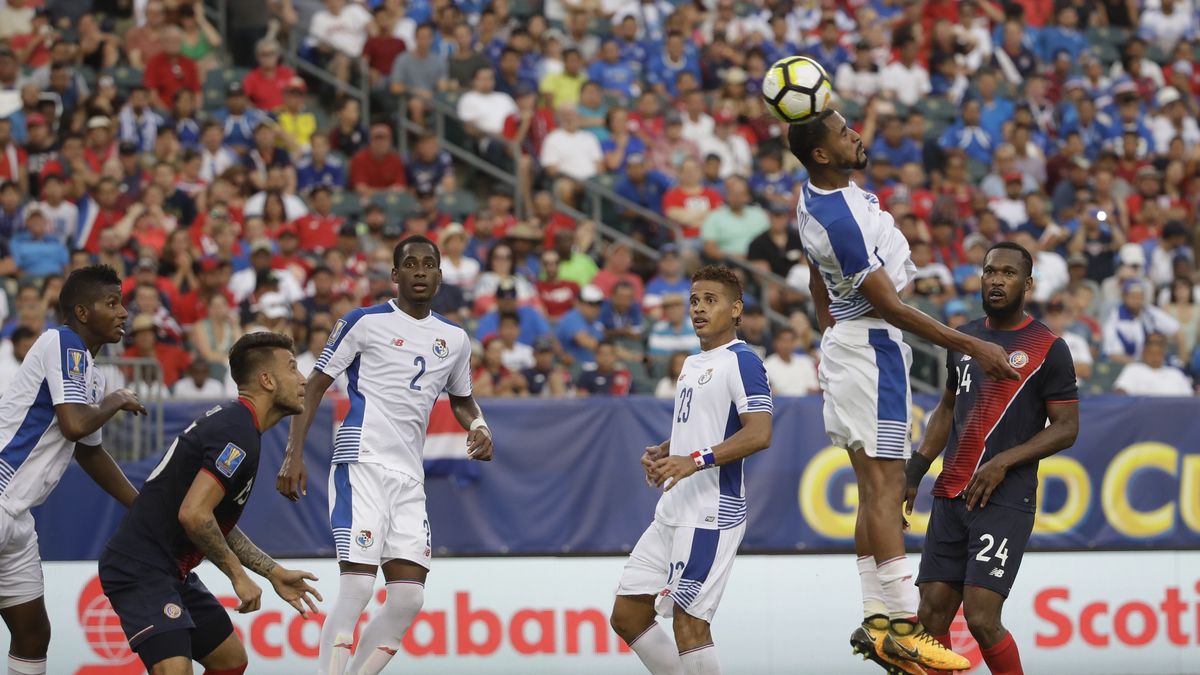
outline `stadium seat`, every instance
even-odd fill
[[[990,169],[986,163],[973,159],[968,159],[967,164],[969,179],[972,183],[977,184],[989,173]]]
[[[440,195],[438,202],[438,208],[456,220],[460,220],[478,210],[478,200],[474,194],[466,190],[457,190]]]
[[[351,191],[338,190],[332,193],[332,210],[334,214],[348,218],[356,218],[362,211],[359,198],[357,194]]]
[[[944,98],[936,96],[930,96],[922,98],[916,105],[915,109],[922,114],[929,120],[937,119],[946,120],[953,120],[957,118],[958,114],[957,108],[948,100]]]
[[[838,108],[845,119],[854,122],[860,121],[863,117],[864,107],[861,103],[850,99],[840,98],[838,104]]]
[[[143,84],[143,71],[124,66],[106,69],[103,73],[113,77],[115,83],[118,89],[124,93],[126,93],[134,86]]]
[[[1087,395],[1102,395],[1113,392],[1113,385],[1123,369],[1123,365],[1104,361],[1099,361],[1094,364],[1091,378],[1087,381],[1086,388]]]
[[[398,222],[403,220],[418,207],[414,196],[406,191],[390,191],[383,193],[378,193],[372,197],[371,203],[383,206],[386,212],[388,222]]]
[[[1166,65],[1169,59],[1169,54],[1156,44],[1148,44],[1146,52],[1146,57],[1160,65]]]

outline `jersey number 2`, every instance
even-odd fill
[[[690,407],[693,389],[689,387],[681,389],[679,396],[679,409],[675,421],[678,423],[686,423],[690,416]]]
[[[410,389],[417,391],[421,391],[422,387],[416,383],[419,379],[426,371],[426,359],[422,356],[417,356],[414,361],[414,364],[420,369],[410,382]]]

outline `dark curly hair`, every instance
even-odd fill
[[[694,285],[697,281],[712,281],[723,285],[731,295],[731,300],[735,302],[743,300],[743,286],[741,280],[733,270],[728,267],[716,265],[707,265],[697,270],[692,276],[691,281]],[[740,326],[741,321],[739,316],[735,321],[735,325]]]

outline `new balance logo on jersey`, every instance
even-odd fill
[[[964,355],[960,358],[962,362],[968,362],[972,360],[971,356],[969,355]]]
[[[993,569],[989,572],[989,576],[993,576],[998,578],[1002,578],[1004,574],[1004,570],[998,567]]]
[[[391,346],[398,348],[402,348],[405,343],[404,339],[400,338],[395,338],[390,341]]]

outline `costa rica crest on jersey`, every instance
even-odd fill
[[[1029,356],[1024,352],[1019,350],[1011,353],[1008,358],[1009,365],[1015,369],[1020,369],[1029,363]]]
[[[434,340],[432,349],[435,356],[436,356],[440,359],[444,359],[448,357],[450,353],[446,339],[439,338]]]

